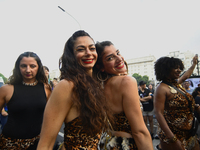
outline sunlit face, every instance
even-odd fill
[[[24,82],[28,82],[32,83],[35,82],[37,73],[38,71],[39,66],[38,65],[36,60],[32,57],[23,57],[21,61],[20,62],[20,66],[19,64],[20,71],[22,75],[23,79]]]
[[[77,60],[79,64],[87,70],[90,71],[92,71],[92,69],[97,60],[97,55],[96,48],[94,42],[90,37],[86,36],[84,36],[77,38],[77,39],[74,46],[74,53]]]
[[[107,73],[117,75],[125,73],[127,71],[126,67],[124,63],[124,59],[121,55],[118,49],[115,48],[114,45],[109,45],[111,46],[106,46],[104,49],[103,55],[102,59],[104,67],[103,67],[102,71],[105,71]]]
[[[181,71],[179,65],[177,68],[171,70],[170,75],[169,73],[169,78],[172,79],[178,79],[180,76],[180,72],[181,74],[182,70]]]

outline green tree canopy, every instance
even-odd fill
[[[131,76],[134,77],[136,79],[138,84],[139,84],[140,80],[141,81],[147,82],[146,83],[148,86],[150,82],[149,80],[149,77],[146,75],[142,76],[137,73],[135,73]]]
[[[0,72],[0,77],[2,77],[4,81],[4,83],[7,83],[8,79],[1,73]]]

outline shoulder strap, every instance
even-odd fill
[[[161,82],[164,83],[172,87],[183,95],[187,100],[189,104],[190,111],[193,113],[194,113],[194,109],[193,111],[191,102],[185,94],[186,93],[184,93],[176,87],[173,85],[167,82]]]

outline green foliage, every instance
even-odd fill
[[[146,85],[149,85],[150,81],[149,82],[149,77],[146,75],[142,76],[137,73],[135,73],[131,76],[134,77],[136,79],[138,84],[139,84],[140,81],[142,81],[146,82]]]
[[[4,81],[4,83],[7,83],[8,79],[2,74],[0,72],[0,77],[2,77]]]

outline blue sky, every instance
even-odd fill
[[[126,0],[122,1],[110,0],[74,0],[72,1],[62,0],[0,0],[0,17],[1,21],[0,28],[0,50],[1,54],[0,63],[0,72],[4,74],[7,78],[10,75],[17,57],[22,53],[26,51],[32,51],[37,53],[41,59],[43,64],[47,66],[52,70],[58,68],[58,59],[62,54],[65,42],[70,37],[73,32],[80,29],[79,25],[80,23],[82,29],[86,31],[97,41],[109,40],[113,42],[116,47],[119,48],[123,56],[127,59],[151,55],[153,55],[157,58],[166,55],[171,51],[179,51],[183,52],[188,50],[194,53],[199,53],[200,45],[200,23],[199,19],[200,11],[200,1],[196,0],[192,0],[188,1],[184,0]],[[68,12],[66,14],[57,7],[60,6]],[[79,23],[76,22],[70,15],[72,15]]]

